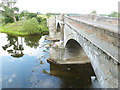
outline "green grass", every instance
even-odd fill
[[[22,28],[23,30],[22,26],[19,26],[13,25],[13,23],[10,24],[9,22],[9,24],[1,26],[0,28],[0,32],[3,33],[9,34],[12,35],[21,35],[19,36],[25,35],[29,35],[29,33],[25,32],[23,32]]]
[[[32,33],[26,32],[24,31],[23,27],[23,23],[21,20],[20,25],[16,26],[15,23],[9,23],[5,25],[0,26],[0,32],[3,33],[4,33],[16,36],[21,36],[34,35]],[[49,31],[46,24],[46,20],[42,21],[39,25],[39,28],[42,30],[36,34],[42,34],[50,32]],[[19,22],[18,23],[19,25]]]

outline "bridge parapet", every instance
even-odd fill
[[[76,18],[89,20],[93,20],[98,22],[105,23],[111,25],[118,26],[118,18],[111,17],[103,16],[96,15],[90,14],[85,14],[81,15],[71,16],[69,17]]]

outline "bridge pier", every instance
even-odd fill
[[[65,19],[65,14],[62,15],[62,19],[61,22],[62,20],[61,24],[61,28],[60,33],[61,33],[61,37],[60,41],[63,42],[64,42],[64,28],[65,22],[64,17]]]
[[[47,26],[49,29],[49,36],[48,40],[54,40],[52,41],[56,40],[60,40],[60,37],[61,33],[57,31],[55,25],[56,27],[55,23],[56,25],[56,17],[54,18],[48,18],[47,21]]]

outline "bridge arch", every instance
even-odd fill
[[[77,42],[77,41],[73,39],[69,39],[66,43],[65,47],[68,48],[77,48],[82,46]]]
[[[56,31],[59,32],[60,32],[61,28],[60,23],[58,21]]]
[[[76,62],[76,60],[79,64],[79,62],[82,63],[89,63],[90,65],[90,61],[82,46],[81,46],[79,42],[74,39],[69,39],[67,42],[65,47],[66,49],[67,56],[68,56],[73,59],[71,60]]]
[[[82,47],[81,46],[77,41],[73,39],[69,39],[67,42],[65,48],[68,50],[66,50],[70,57],[72,53],[72,56],[78,57],[81,52],[81,49],[83,51]]]

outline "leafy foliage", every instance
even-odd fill
[[[11,19],[11,16],[13,18],[16,24],[17,26],[17,24],[14,12],[17,11],[18,13],[19,9],[16,7],[13,6],[16,4],[16,0],[2,0],[2,3],[0,3],[0,7],[4,9],[2,10],[0,10],[0,13],[5,17],[3,18],[7,18],[3,21],[6,21],[4,23],[8,22],[9,21],[8,17],[9,15],[10,18]],[[12,21],[10,20],[10,22]]]
[[[42,19],[41,17],[36,17],[36,18],[39,23],[43,20]]]
[[[23,26],[23,28],[25,32],[29,32],[31,34],[36,34],[40,32],[39,25],[38,21],[34,18],[24,21]]]
[[[14,19],[13,18],[9,16],[5,16],[2,20],[2,22],[6,23],[5,24],[9,23],[13,23],[14,21]]]
[[[90,13],[93,14],[97,14],[97,12],[98,11],[94,10]]]
[[[18,15],[15,15],[16,21],[19,21],[19,19]]]
[[[47,18],[48,18],[52,15],[49,13],[46,14]]]
[[[113,12],[109,15],[107,16],[112,17],[118,17],[118,12],[114,12],[116,11]]]
[[[37,14],[35,13],[28,13],[27,18],[28,19],[32,18],[36,18],[37,16]]]
[[[26,10],[23,10],[20,14],[20,17],[25,17],[30,13]]]
[[[5,33],[12,35],[16,35],[14,36],[18,35],[23,36],[28,35],[39,34],[43,33],[44,34],[48,33],[49,31],[47,27],[46,20],[47,19],[43,17],[45,16],[41,17],[39,18],[41,18],[41,22],[39,24],[38,21],[37,22],[36,18],[34,18],[27,20],[22,20],[19,22],[18,20],[17,23],[19,23],[18,27],[17,25],[16,27],[15,22],[6,24],[7,25],[2,25],[0,28],[0,32]]]

